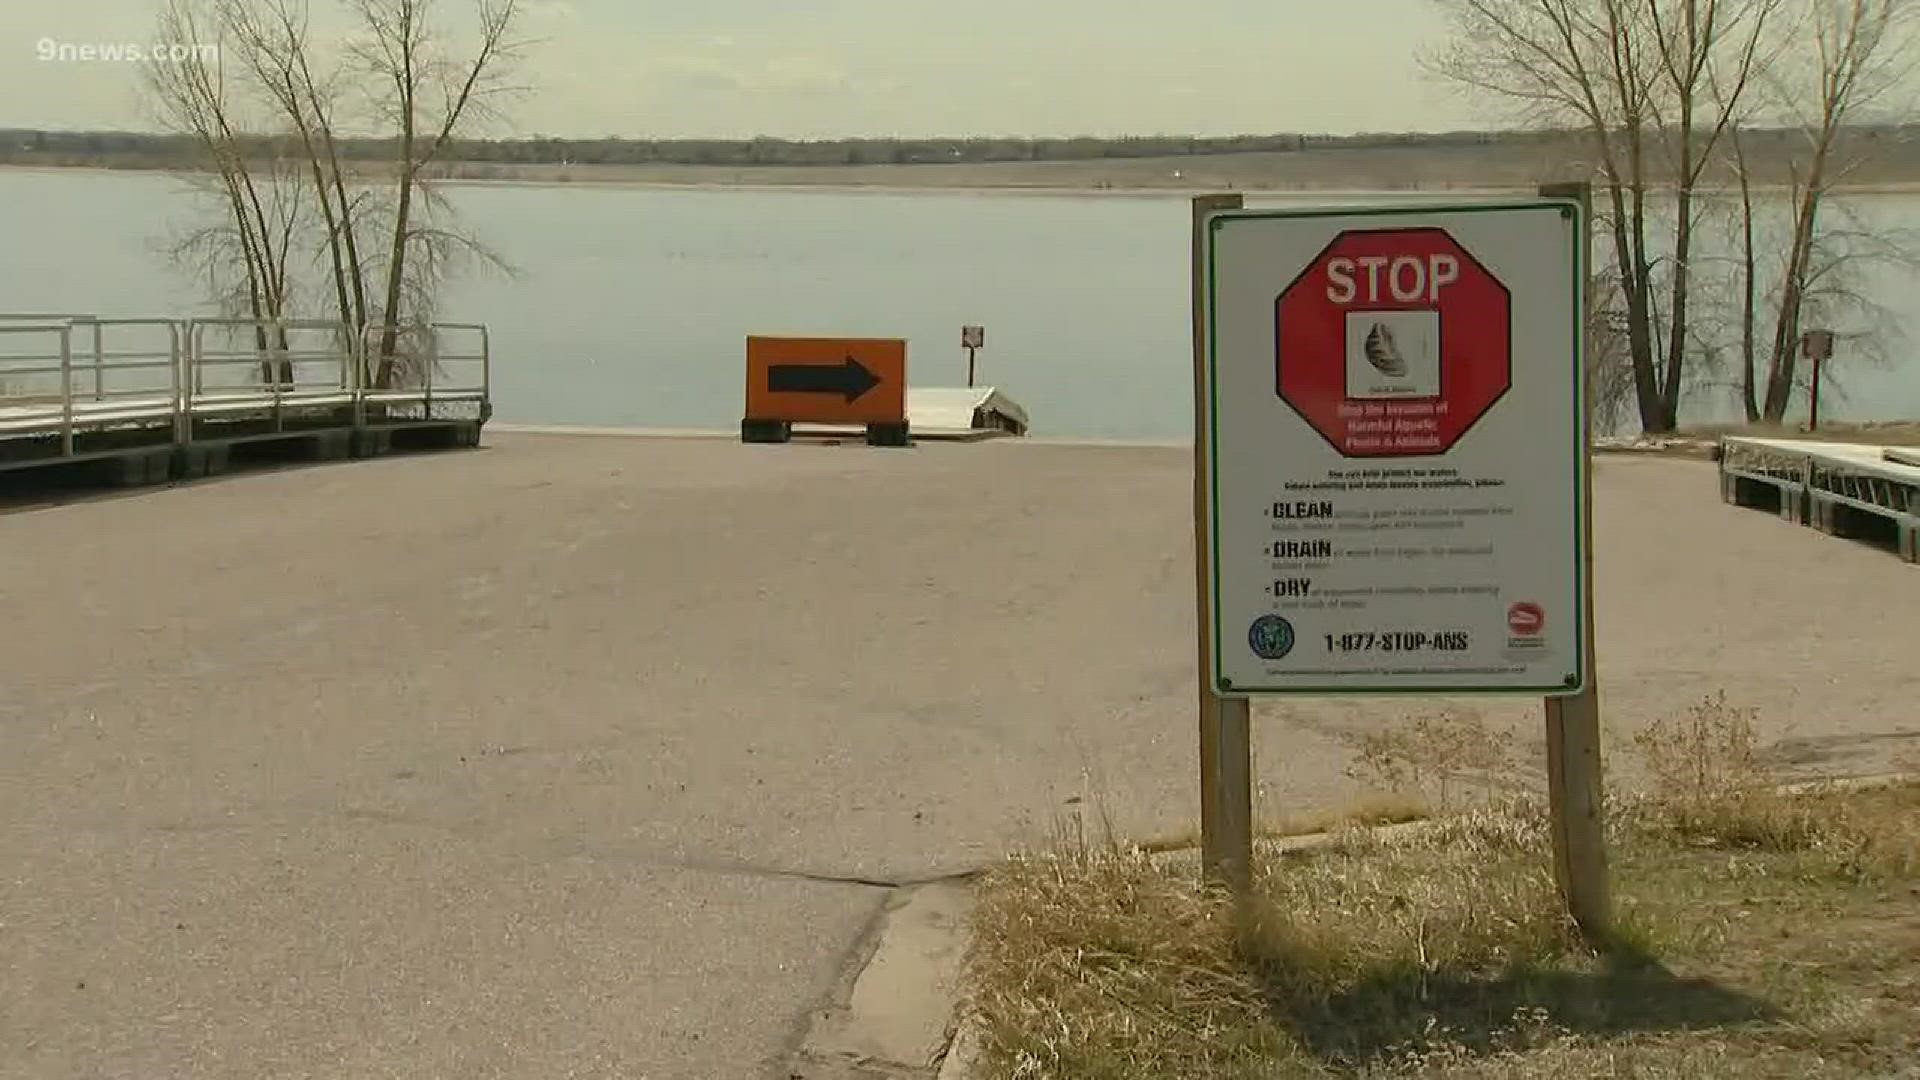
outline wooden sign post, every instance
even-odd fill
[[[967,388],[973,388],[976,383],[976,355],[978,350],[984,346],[985,327],[978,325],[966,325],[962,332],[962,343],[968,354],[968,365]]]
[[[1569,912],[1590,942],[1602,944],[1610,931],[1612,917],[1604,831],[1603,774],[1600,741],[1601,730],[1593,611],[1592,486],[1590,466],[1581,471],[1581,500],[1585,563],[1583,609],[1587,680],[1579,695],[1545,698],[1549,794],[1556,880]],[[1581,221],[1591,223],[1591,187],[1584,182],[1540,186],[1541,197],[1577,200],[1586,210]],[[1590,400],[1582,418],[1583,442],[1590,457],[1592,442],[1592,413]],[[1583,249],[1580,265],[1584,268],[1592,237],[1588,231],[1577,238]]]
[[[1535,198],[1421,204],[1245,209],[1233,195],[1194,200],[1196,491],[1203,855],[1210,879],[1244,890],[1251,877],[1251,764],[1248,704],[1252,696],[1489,695],[1545,697],[1555,867],[1570,913],[1593,939],[1608,928],[1592,610],[1590,419],[1584,372],[1590,200],[1586,189],[1551,188]]]
[[[1809,360],[1812,368],[1810,392],[1809,432],[1818,432],[1821,381],[1823,365],[1832,358],[1834,347],[1834,335],[1831,330],[1815,329],[1804,333],[1801,340],[1802,356]]]
[[[1250,888],[1252,860],[1252,778],[1249,701],[1245,696],[1223,697],[1217,693],[1211,678],[1211,572],[1207,517],[1210,504],[1207,461],[1208,319],[1206,242],[1209,214],[1244,207],[1240,195],[1209,195],[1192,199],[1193,245],[1192,280],[1195,383],[1194,503],[1197,583],[1198,705],[1203,868],[1208,881],[1242,894]]]

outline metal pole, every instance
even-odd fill
[[[1581,614],[1588,680],[1580,695],[1545,698],[1549,797],[1556,880],[1569,912],[1588,940],[1597,945],[1605,942],[1612,926],[1604,829],[1598,669],[1594,659],[1591,444],[1592,431],[1591,400],[1587,399],[1582,443],[1587,459],[1581,465],[1581,527],[1584,535],[1583,610]],[[1577,199],[1587,212],[1582,214],[1591,229],[1591,188],[1586,182],[1543,185],[1539,190],[1541,197]],[[1578,264],[1584,271],[1591,242],[1590,232],[1577,234]]]
[[[62,406],[62,456],[70,456],[74,453],[72,360],[71,325],[59,327],[61,372]]]
[[[1206,426],[1207,378],[1207,231],[1211,214],[1244,206],[1240,195],[1210,195],[1192,199],[1193,248],[1192,289],[1194,364],[1194,526],[1196,581],[1198,721],[1200,766],[1202,859],[1206,880],[1242,895],[1250,891],[1252,867],[1252,795],[1249,702],[1245,697],[1219,697],[1211,683],[1211,638],[1210,553],[1206,515],[1208,504]]]
[[[275,319],[271,325],[272,332],[268,340],[268,362],[272,383],[272,403],[275,432],[284,431],[282,365],[287,352],[285,345],[287,330],[284,324]]]
[[[366,342],[369,328],[362,326],[356,331],[350,328],[346,331],[354,336],[349,361],[352,368],[350,391],[354,427],[362,428],[366,427],[368,383]]]
[[[968,371],[967,386],[972,389],[975,385],[976,367],[976,350],[974,346],[967,346],[968,356]]]
[[[182,338],[180,323],[167,320],[166,325],[169,336],[169,355],[170,385],[174,423],[174,433],[176,444],[183,447],[190,441],[191,425],[187,408],[187,381],[182,367],[183,361]]]
[[[421,329],[426,337],[426,367],[424,405],[425,419],[432,419],[432,401],[434,370],[439,363],[438,332],[428,324]]]
[[[200,358],[203,324],[196,320],[188,322],[186,363],[190,374],[188,400],[190,410],[204,392],[204,373]]]
[[[1817,353],[1812,357],[1812,378],[1810,400],[1810,417],[1809,432],[1818,432],[1821,373],[1823,361]]]
[[[94,321],[94,399],[97,403],[106,398],[106,372],[104,368],[108,362],[106,355],[106,345],[100,331],[100,321]]]

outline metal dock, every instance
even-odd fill
[[[252,448],[298,452],[317,459],[376,455],[394,448],[473,446],[490,414],[490,346],[485,325],[444,323],[396,328],[390,346],[379,326],[358,332],[338,322],[231,319],[109,319],[83,315],[0,315],[0,473],[94,461],[119,483],[151,483],[224,471],[234,451]],[[383,364],[391,369],[384,380],[375,374]]]
[[[1731,436],[1721,439],[1718,455],[1723,499],[1729,503],[1766,509],[1790,520],[1836,536],[1879,541],[1890,546],[1909,562],[1920,561],[1920,453],[1916,449],[1864,444]]]
[[[1027,410],[1003,391],[994,387],[956,388],[910,388],[907,393],[907,408],[910,428],[915,436],[954,439],[981,438],[999,435],[1022,436],[1027,434],[1029,423]]]

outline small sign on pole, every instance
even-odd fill
[[[1810,397],[1809,431],[1818,431],[1821,376],[1823,364],[1833,356],[1835,335],[1831,330],[1815,329],[1804,333],[1801,340],[1801,353],[1812,365]]]
[[[967,385],[970,389],[976,385],[976,351],[984,347],[985,327],[977,325],[963,326],[962,335],[962,343],[968,354],[968,374]]]

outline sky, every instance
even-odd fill
[[[1443,32],[1430,0],[703,0],[523,0],[523,33],[535,41],[521,74],[530,89],[495,136],[815,138],[875,136],[1414,131],[1488,126],[1463,101],[1422,73],[1415,55]],[[139,94],[138,65],[125,59],[79,59],[77,47],[150,44],[158,0],[0,0],[0,127],[145,130],[154,127]],[[342,0],[309,0],[321,35],[343,31]],[[433,0],[451,27],[474,0]]]

